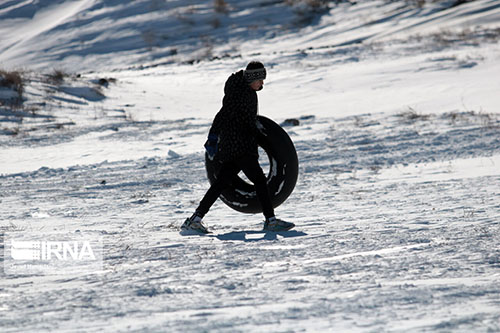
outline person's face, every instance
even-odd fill
[[[264,80],[255,80],[257,81],[253,81],[250,85],[250,86],[253,90],[258,91],[262,89],[264,84]]]

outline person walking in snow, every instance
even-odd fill
[[[257,127],[258,101],[256,92],[262,90],[266,76],[266,69],[261,62],[253,61],[248,64],[245,69],[232,74],[225,83],[222,107],[215,117],[209,132],[208,139],[205,146],[209,159],[215,159],[222,164],[215,180],[199,204],[193,215],[185,221],[181,227],[182,230],[192,230],[204,233],[209,232],[202,220],[224,189],[228,188],[241,170],[255,186],[257,195],[263,209],[263,213],[265,217],[264,230],[269,231],[288,231],[296,225],[276,218],[272,204],[264,173],[258,162]]]

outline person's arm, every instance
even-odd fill
[[[241,119],[243,128],[250,134],[255,137],[256,137],[258,133],[257,122],[257,95],[253,96],[256,100],[251,103],[247,103],[241,106],[242,107],[241,111]]]

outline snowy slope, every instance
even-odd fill
[[[3,1],[0,6],[0,76],[18,69],[24,81],[21,101],[15,84],[0,83],[0,232],[4,236],[45,231],[103,239],[103,269],[99,273],[54,271],[44,275],[0,272],[0,325],[2,332],[197,332],[201,331],[246,332],[264,331],[281,332],[500,332],[500,172],[500,45],[500,2],[479,0],[453,6],[453,1],[430,2],[419,8],[405,2],[363,1],[330,5],[313,13],[307,6],[276,1],[210,1],[206,0],[174,1],[33,1]],[[283,124],[297,147],[301,171],[295,191],[277,211],[279,217],[297,223],[296,229],[285,233],[263,233],[260,216],[240,214],[217,202],[205,220],[214,233],[207,236],[181,236],[177,228],[193,210],[208,187],[203,162],[203,144],[212,119],[221,104],[222,88],[227,76],[255,58],[264,62],[269,71],[264,90],[259,93],[259,112]],[[285,125],[288,117],[301,121],[299,126]]]
[[[7,66],[28,66],[38,68],[45,68],[56,65],[69,71],[94,70],[127,65],[132,66],[158,60],[162,62],[177,61],[190,61],[215,55],[237,55],[238,44],[245,40],[265,35],[292,25],[295,20],[292,7],[275,1],[228,1],[224,7],[214,7],[214,1],[161,1],[141,0],[132,2],[114,1],[24,1],[20,3],[8,2],[0,12],[0,32],[9,37],[2,40],[0,45],[3,50],[0,60]]]
[[[370,116],[315,120],[293,131],[301,163],[300,180],[289,201],[277,210],[280,216],[298,223],[297,230],[278,234],[260,232],[259,217],[237,213],[217,202],[207,220],[215,235],[184,237],[178,234],[178,224],[191,210],[206,188],[201,154],[133,159],[12,174],[2,177],[2,221],[8,221],[7,230],[68,230],[103,235],[105,242],[104,274],[39,276],[6,276],[2,283],[3,310],[2,325],[8,331],[134,331],[347,331],[351,332],[382,331],[497,331],[500,318],[498,308],[499,249],[498,154],[498,119],[485,126],[480,115],[466,114],[449,115],[415,120],[410,124],[400,116],[381,118]],[[135,130],[153,135],[161,124]],[[193,125],[177,123],[187,128]]]
[[[331,6],[329,14],[318,19],[299,6],[294,7],[279,1],[223,1],[227,6],[214,7],[214,1],[173,1],[143,0],[130,2],[89,0],[85,1],[25,1],[8,1],[0,7],[0,33],[4,36],[0,42],[1,49],[0,62],[4,67],[24,67],[46,69],[52,67],[62,68],[70,72],[121,68],[125,65],[135,66],[150,63],[162,63],[190,61],[215,57],[247,57],[252,54],[293,51],[301,49],[347,45],[391,39],[398,37],[405,38],[412,35],[438,33],[444,30],[459,32],[477,27],[486,28],[497,28],[500,15],[500,6],[497,1],[477,1],[450,8],[454,1],[444,1],[421,8],[413,8],[401,2],[363,1],[354,6],[348,3]],[[303,28],[306,21],[312,24]]]

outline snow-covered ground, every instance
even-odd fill
[[[54,232],[98,236],[103,240],[103,268],[101,272],[0,273],[0,326],[2,332],[106,331],[179,332],[219,331],[466,332],[500,332],[500,80],[500,2],[478,0],[454,6],[451,0],[415,7],[405,2],[363,1],[328,5],[313,16],[305,5],[291,6],[280,1],[221,1],[216,9],[213,1],[21,1],[0,3],[0,75],[18,70],[24,80],[21,104],[15,85],[0,84],[0,232],[5,235]],[[205,220],[214,233],[207,236],[180,236],[178,226],[189,216],[208,187],[203,160],[203,144],[212,119],[219,108],[225,79],[252,59],[262,60],[269,70],[264,90],[259,93],[260,113],[282,123],[297,147],[301,172],[294,193],[277,211],[279,217],[297,223],[295,230],[279,234],[262,232],[262,216],[241,214],[217,202]],[[299,119],[299,126],[284,126],[287,118]]]

